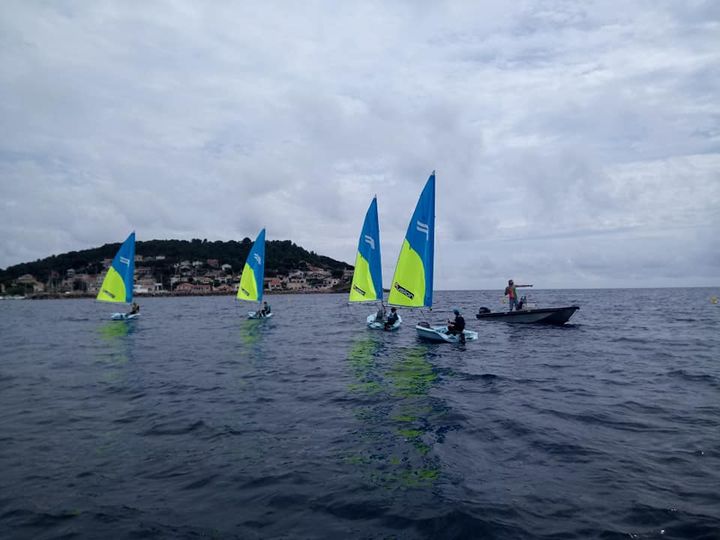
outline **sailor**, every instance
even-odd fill
[[[263,306],[260,312],[260,317],[264,317],[268,316],[271,312],[271,308],[267,301],[263,301]]]
[[[398,316],[397,311],[395,307],[393,307],[392,306],[390,315],[387,317],[387,321],[385,322],[384,329],[389,331],[398,320]]]
[[[380,323],[384,322],[386,314],[385,306],[381,302],[381,305],[377,312],[375,316],[375,322],[379,322]]]
[[[453,312],[455,316],[454,320],[448,320],[448,334],[453,335],[458,335],[462,343],[466,342],[465,341],[464,328],[465,330],[465,321],[458,308],[454,308]]]
[[[522,287],[532,287],[532,285],[515,285],[512,279],[508,280],[508,285],[505,289],[504,295],[508,297],[509,307],[509,311],[513,311],[513,309],[520,309],[518,293],[517,292],[517,288]]]
[[[133,315],[139,313],[140,309],[140,307],[137,303],[133,302],[131,306],[131,309],[128,315]]]

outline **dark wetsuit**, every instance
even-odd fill
[[[448,334],[462,334],[465,328],[465,321],[461,314],[455,315],[455,320],[453,321],[448,329]]]
[[[387,331],[389,329],[397,322],[398,318],[397,312],[391,312],[386,321],[384,327]]]

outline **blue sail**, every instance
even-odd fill
[[[265,253],[265,229],[262,229],[259,234],[249,253],[245,264],[243,270],[237,294],[237,299],[262,302],[263,295],[264,275]]]
[[[414,212],[410,221],[397,263],[389,295],[388,302],[394,305],[410,307],[432,307],[433,283],[435,216],[435,171],[432,172],[421,194]]]
[[[364,224],[360,236],[349,298],[349,302],[357,302],[382,300],[382,272],[380,242],[377,203],[377,199],[374,197],[366,213]]]
[[[122,303],[131,303],[133,299],[134,267],[135,251],[135,232],[132,232],[121,246],[112,262],[104,279],[96,299],[100,301]]]

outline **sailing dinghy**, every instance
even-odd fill
[[[133,300],[135,249],[135,232],[132,232],[120,247],[111,264],[100,288],[96,300],[105,302],[130,304]],[[140,313],[128,313],[118,312],[111,315],[112,320],[131,320],[139,317]]]
[[[396,267],[388,299],[390,305],[419,308],[425,307],[432,308],[434,253],[435,212],[435,172],[433,171],[425,185],[409,224]],[[448,333],[448,326],[432,326],[426,323],[421,323],[416,326],[417,335],[422,339],[430,341],[455,343],[461,341],[460,336]],[[466,341],[478,339],[478,332],[463,330]]]
[[[376,196],[368,208],[359,240],[352,283],[350,288],[349,301],[354,303],[371,302],[383,302],[382,273],[379,225]],[[372,329],[385,330],[385,322],[383,318],[378,319],[377,314],[370,314],[366,320],[367,326]],[[397,330],[403,321],[398,314],[398,320],[387,330]]]
[[[265,229],[262,229],[258,235],[249,253],[243,269],[236,299],[241,300],[262,303],[263,297],[265,250]],[[267,319],[273,316],[272,312],[267,313],[262,309],[248,312],[247,319]]]

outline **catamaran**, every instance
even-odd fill
[[[120,247],[111,264],[101,286],[98,294],[96,300],[105,302],[120,303],[132,303],[133,299],[135,248],[135,232],[132,232]],[[135,313],[123,313],[117,312],[110,317],[114,320],[129,320],[139,317],[139,312]]]
[[[374,197],[367,211],[359,240],[354,272],[349,297],[349,302],[379,302],[382,306],[383,298],[381,255],[377,203],[378,198]],[[367,326],[372,329],[385,329],[385,319],[377,314],[371,314],[366,318]],[[397,321],[387,330],[396,330],[400,327],[402,320],[398,315]],[[385,311],[381,308],[380,313]]]
[[[390,305],[419,308],[431,308],[433,297],[434,238],[435,226],[435,171],[433,171],[425,185],[409,224],[397,263],[388,299]],[[415,327],[419,337],[426,340],[440,342],[457,342],[461,340],[460,336],[448,333],[448,326],[431,326],[427,323],[420,323]],[[463,330],[465,340],[476,340],[478,336],[477,331]]]
[[[265,249],[265,229],[262,229],[258,235],[249,253],[243,269],[236,299],[241,300],[262,303],[263,297],[264,275]],[[248,312],[247,319],[253,319],[270,318],[274,314],[263,309]]]

